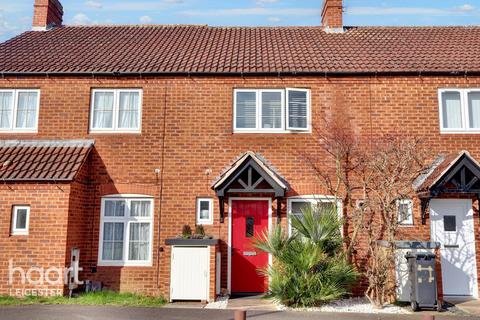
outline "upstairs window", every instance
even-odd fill
[[[142,94],[142,90],[132,89],[96,89],[92,91],[90,132],[114,132],[139,133],[141,130],[141,116]]]
[[[234,91],[234,132],[271,132],[310,131],[310,103],[309,90],[303,89],[238,89]]]
[[[480,133],[480,90],[476,89],[442,89],[439,91],[440,111],[440,124],[441,132],[448,133]]]
[[[14,90],[0,90],[0,132],[37,132],[39,108],[39,102],[40,90],[35,90],[18,89]]]

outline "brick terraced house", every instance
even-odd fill
[[[218,292],[240,293],[265,292],[269,282],[254,271],[268,263],[269,257],[251,248],[251,237],[278,224],[287,226],[290,214],[299,214],[304,205],[334,201],[302,155],[305,150],[317,157],[329,159],[314,139],[313,130],[329,112],[343,112],[363,136],[385,134],[401,127],[405,132],[422,137],[437,157],[431,171],[417,184],[417,195],[407,202],[403,240],[441,242],[442,286],[445,295],[478,297],[479,247],[480,146],[480,27],[344,27],[342,20],[342,0],[325,0],[319,27],[217,27],[185,25],[103,26],[62,26],[63,9],[58,0],[35,0],[33,30],[0,44],[0,284],[0,294],[41,287],[34,281],[23,281],[20,269],[38,268],[30,272],[32,279],[54,277],[49,267],[70,267],[72,248],[80,249],[80,280],[100,281],[105,288],[164,296],[174,299],[214,300]],[[184,225],[203,225],[211,239],[196,241],[178,239]],[[64,283],[52,281],[44,288],[65,291]]]

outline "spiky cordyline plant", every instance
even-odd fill
[[[304,210],[301,217],[291,216],[292,235],[288,235],[279,225],[269,234],[265,233],[260,239],[255,240],[255,246],[261,250],[272,254],[274,260],[273,265],[262,271],[270,277],[270,282],[268,295],[285,305],[295,307],[306,307],[317,306],[321,304],[347,295],[351,286],[357,278],[357,273],[345,258],[342,247],[341,222],[338,217],[336,208],[327,208],[315,207]]]

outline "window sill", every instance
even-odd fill
[[[9,235],[13,237],[22,236],[24,237],[29,235],[29,233],[27,232],[13,232]]]
[[[143,262],[112,262],[100,261],[102,262],[98,262],[97,265],[99,267],[152,267],[152,263],[151,261]]]
[[[38,132],[38,130],[36,129],[34,130],[0,130],[0,134],[37,134]]]
[[[139,131],[89,131],[89,134],[96,135],[100,135],[104,134],[109,135],[122,134],[135,135],[139,135],[143,132]]]
[[[444,131],[446,130],[440,130],[440,134],[445,135],[452,134],[456,135],[461,134],[480,134],[480,130],[467,130],[469,131],[461,130],[456,130],[448,131],[450,130]]]
[[[197,221],[197,225],[213,225],[213,221]]]
[[[237,135],[240,134],[309,134],[313,132],[309,129],[307,130],[280,130],[282,131],[276,130],[235,130],[234,129],[233,134]]]

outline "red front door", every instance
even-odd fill
[[[269,201],[265,200],[232,200],[231,259],[231,289],[232,293],[265,293],[268,287],[268,278],[258,271],[264,268],[268,265],[268,254],[253,247],[252,240],[259,236],[268,230],[268,221]]]

